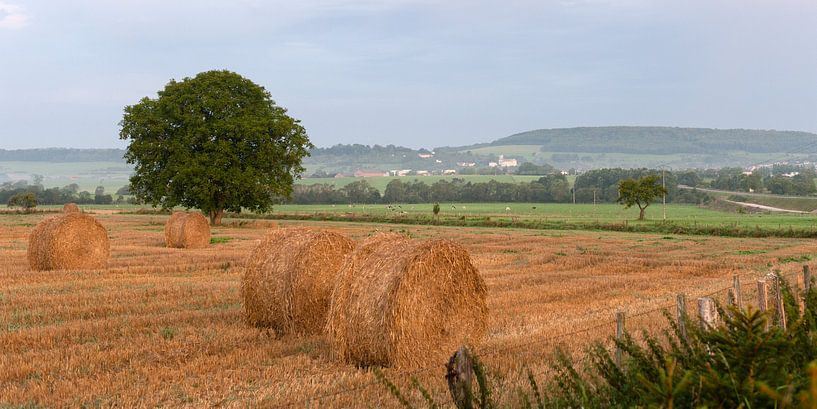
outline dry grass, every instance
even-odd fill
[[[271,406],[293,402],[295,407],[394,407],[396,403],[375,381],[370,371],[332,361],[326,339],[320,336],[275,338],[244,323],[239,289],[244,260],[268,230],[253,223],[214,228],[215,235],[232,238],[228,242],[182,252],[164,247],[163,229],[167,216],[98,215],[110,232],[111,256],[106,270],[29,271],[26,256],[27,236],[43,215],[2,215],[0,225],[0,406],[30,403],[58,407],[101,406],[138,407]],[[545,359],[558,344],[577,353],[590,341],[612,335],[615,309],[626,309],[629,329],[654,326],[662,322],[657,311],[637,317],[637,313],[671,304],[676,292],[685,291],[691,298],[726,287],[733,272],[757,276],[774,266],[790,272],[800,269],[800,259],[817,254],[812,240],[790,239],[747,239],[605,233],[443,228],[421,226],[405,228],[416,238],[448,238],[465,245],[487,286],[488,330],[481,348],[483,359],[506,387],[525,383],[520,371],[525,364],[538,374],[547,370]],[[443,363],[414,374],[438,397],[445,396]],[[361,241],[376,228],[389,230],[388,226],[331,224],[332,228]],[[307,402],[302,399],[352,388],[356,390]],[[386,370],[404,388],[408,377]],[[596,328],[560,338],[552,337],[592,327]]]

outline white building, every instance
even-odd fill
[[[500,155],[498,162],[498,166],[503,167],[514,167],[518,166],[518,164],[516,159],[506,159],[505,160],[504,155]]]

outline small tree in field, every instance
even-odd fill
[[[37,206],[37,200],[36,195],[32,192],[22,192],[16,194],[9,198],[7,205],[9,207],[18,207],[22,208],[26,211],[29,211]]]
[[[290,196],[294,181],[303,171],[302,160],[313,146],[299,121],[287,115],[285,109],[276,105],[268,90],[231,71],[208,71],[180,81],[171,80],[156,98],[144,98],[136,104],[126,107],[119,138],[130,141],[125,157],[128,163],[135,164],[134,174],[130,179],[130,192],[140,201],[167,209],[177,206],[200,209],[209,216],[212,224],[220,224],[224,211],[240,212],[243,208],[253,211],[268,211],[276,197]]]
[[[440,207],[439,203],[435,203],[433,207],[433,213],[435,217],[438,217],[438,215],[440,211]]]
[[[656,199],[666,193],[666,189],[659,184],[658,176],[654,175],[650,175],[637,179],[627,179],[619,182],[619,197],[617,202],[623,204],[626,209],[636,205],[640,209],[639,220],[644,220],[646,208]]]

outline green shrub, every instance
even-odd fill
[[[591,408],[755,408],[817,407],[817,293],[813,282],[808,293],[796,294],[789,284],[778,275],[788,325],[786,329],[768,323],[779,322],[775,312],[762,312],[751,309],[741,310],[735,307],[718,308],[723,323],[715,328],[704,328],[695,321],[685,318],[686,336],[677,322],[667,311],[668,327],[657,334],[642,333],[641,342],[626,332],[621,340],[610,339],[625,354],[621,366],[617,365],[612,351],[603,343],[593,344],[580,367],[566,354],[558,351],[552,364],[555,374],[540,387],[529,372],[529,385],[514,391],[502,391],[505,397],[514,392],[518,399],[510,407]],[[490,396],[490,382],[482,381],[475,395]],[[475,396],[471,407],[496,407],[492,403],[487,406]],[[797,295],[803,297],[805,308],[801,313]],[[475,359],[475,373],[486,373]],[[399,393],[392,385],[390,391]]]

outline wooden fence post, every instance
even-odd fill
[[[772,281],[772,292],[774,299],[775,314],[774,319],[775,323],[781,328],[785,330],[786,328],[786,321],[784,304],[781,287],[782,287],[781,278],[777,275],[773,273],[770,273],[766,275],[766,282]]]
[[[743,308],[741,288],[740,278],[737,274],[733,274],[733,282],[732,287],[734,290],[734,294],[736,302],[735,306],[736,305],[739,310]]]
[[[688,341],[687,329],[686,326],[687,318],[686,299],[684,293],[679,293],[676,298],[677,308],[677,318],[679,330],[680,334],[684,341]]]
[[[768,309],[768,298],[767,285],[765,280],[757,280],[758,294],[758,307],[761,312],[766,312]],[[764,328],[768,329],[769,325],[768,319]]]
[[[717,324],[719,318],[717,310],[714,302],[711,298],[703,297],[698,299],[698,311],[701,322],[704,328],[714,328]]]
[[[453,401],[458,409],[473,409],[472,403],[473,399],[472,385],[474,377],[472,358],[470,352],[466,347],[462,346],[453,354],[446,367],[447,371],[446,378]]]
[[[618,311],[616,314],[616,341],[622,341],[624,337],[625,329],[625,313],[622,311]],[[621,369],[623,365],[623,352],[620,347],[616,344],[616,351],[615,355],[616,365]]]
[[[727,289],[727,306],[731,306],[736,305],[736,299],[735,292],[734,288],[731,288]]]
[[[768,300],[767,302],[768,295],[766,281],[764,280],[757,280],[758,296],[758,307],[761,312],[767,311],[768,307]]]
[[[800,305],[802,314],[805,315],[807,304],[808,294],[810,290],[811,280],[810,267],[807,265],[803,265],[803,295],[800,301]]]

